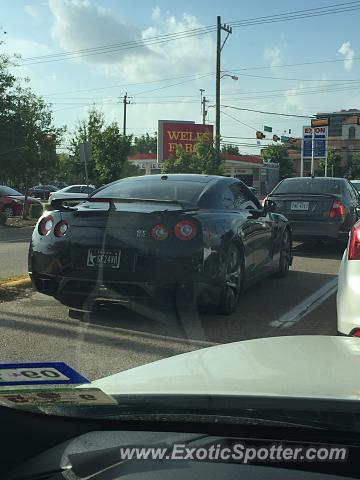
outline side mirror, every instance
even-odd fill
[[[276,203],[274,201],[270,200],[266,200],[264,206],[264,211],[267,213],[272,213],[276,211]]]

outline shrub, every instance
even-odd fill
[[[30,206],[29,213],[31,218],[36,219],[37,219],[42,215],[43,211],[43,206],[40,204],[31,204]]]

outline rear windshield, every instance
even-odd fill
[[[153,180],[145,180],[129,178],[107,187],[94,194],[95,197],[109,198],[133,198],[157,200],[178,201],[188,202],[192,204],[196,203],[204,187],[204,183],[194,182],[155,179]]]
[[[3,186],[1,186],[0,189],[0,196],[18,196],[22,195],[21,193],[9,187]]]
[[[341,194],[342,192],[341,181],[337,180],[329,180],[314,178],[299,178],[295,179],[286,179],[277,186],[272,193],[275,194],[288,194],[297,193],[301,194],[305,193],[312,194]]]

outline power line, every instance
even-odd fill
[[[202,73],[198,73],[190,74],[165,78],[156,80],[140,82],[131,83],[114,85],[103,87],[97,87],[95,88],[65,91],[47,94],[42,94],[43,97],[59,95],[60,94],[67,94],[80,93],[100,90],[113,89],[125,88],[133,86],[143,85],[156,83],[160,83],[166,81],[176,80],[185,78],[196,77],[200,75],[212,75],[213,72],[206,73]]]
[[[339,13],[351,12],[360,8],[359,1],[354,1],[352,2],[348,2],[326,6],[289,12],[256,18],[257,19],[247,19],[233,22],[229,22],[229,25],[235,28],[240,27],[257,25],[262,24],[280,22],[305,18],[309,18]]]
[[[258,129],[246,123],[241,121],[235,117],[225,112],[221,111],[222,114],[230,118],[236,122],[247,127],[252,130],[257,131]]]
[[[96,55],[107,54],[129,49],[149,46],[192,37],[211,33],[216,30],[216,25],[211,25],[170,34],[165,34],[152,37],[124,42],[105,45],[78,50],[25,58],[20,64],[23,65],[31,65],[86,57]],[[280,22],[326,15],[350,12],[360,9],[360,1],[354,1],[352,2],[346,2],[308,9],[282,13],[278,14],[252,18],[228,23],[232,27],[237,28],[247,26],[260,25],[269,23]]]
[[[308,119],[310,118],[314,118],[314,116],[312,115],[303,115],[287,114],[283,113],[273,112],[262,111],[244,108],[233,106],[225,105],[221,105],[221,107],[225,108],[229,108],[242,111],[246,111],[264,114],[272,115],[289,117],[300,118],[304,118]]]

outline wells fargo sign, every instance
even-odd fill
[[[207,125],[197,124],[190,122],[179,122],[159,121],[159,134],[158,157],[158,161],[163,161],[175,155],[178,147],[182,148],[189,153],[193,152],[196,146],[199,141],[207,141],[211,142],[213,138],[213,125]]]

